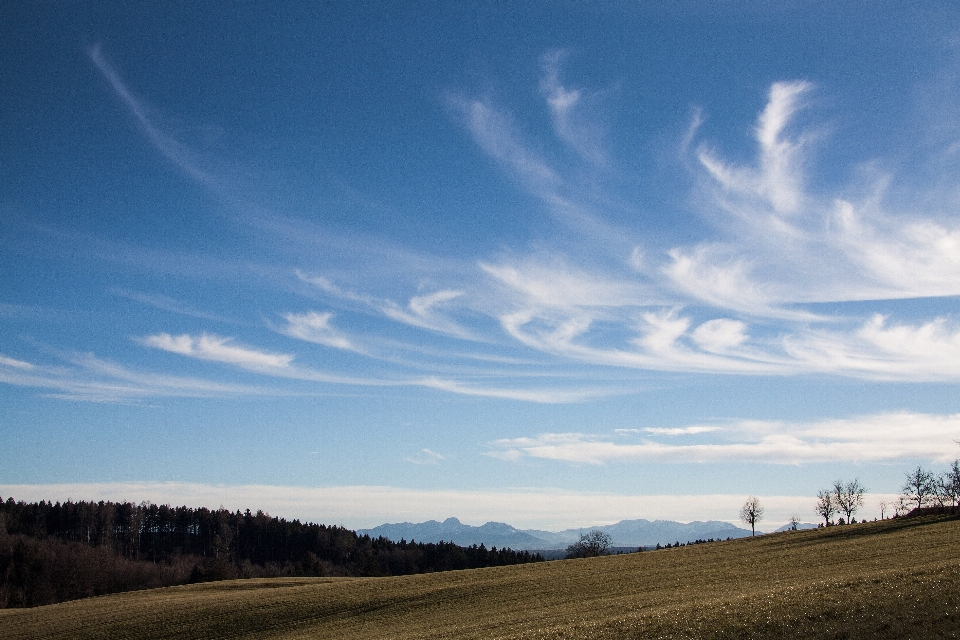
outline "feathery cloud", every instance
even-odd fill
[[[283,315],[288,324],[280,328],[280,332],[291,337],[313,343],[340,349],[353,351],[357,350],[348,338],[329,324],[334,315],[330,312],[321,313],[313,311],[301,314],[288,313]]]
[[[623,442],[598,434],[570,433],[544,433],[537,436],[495,440],[489,443],[488,455],[510,461],[537,458],[579,464],[603,464],[616,461],[675,462],[757,462],[775,464],[797,464],[830,461],[883,461],[913,459],[947,460],[953,443],[960,433],[960,415],[936,415],[901,412],[807,423],[760,421],[741,421],[719,426],[699,425],[674,429],[650,428],[630,431],[670,437],[685,435],[714,434],[707,442],[663,443],[649,438],[636,442]],[[615,432],[622,437],[630,434],[622,429]]]
[[[103,403],[130,403],[158,397],[229,397],[263,395],[293,395],[291,391],[259,386],[227,383],[199,378],[140,371],[99,358],[89,353],[61,354],[66,365],[53,366],[36,364],[7,358],[0,359],[0,382],[13,385],[46,390],[46,395],[66,400]]]
[[[540,83],[540,89],[548,105],[557,137],[571,147],[586,160],[596,165],[604,165],[607,161],[602,145],[602,130],[595,124],[595,120],[585,117],[582,113],[585,107],[583,93],[581,89],[569,89],[560,82],[561,65],[567,56],[565,51],[557,50],[544,54],[541,58],[543,73]]]
[[[436,465],[446,459],[443,455],[437,453],[427,448],[423,448],[414,455],[410,456],[405,456],[403,460],[412,464],[421,465]]]
[[[668,519],[686,522],[697,520],[717,520],[738,523],[736,516],[746,496],[730,494],[676,495],[645,495],[576,491],[545,487],[480,490],[430,490],[388,486],[357,485],[314,487],[264,485],[219,485],[178,482],[116,482],[35,485],[23,484],[0,485],[0,494],[27,501],[48,500],[101,500],[141,502],[145,500],[158,504],[197,506],[223,505],[228,509],[261,509],[275,516],[357,528],[373,527],[388,522],[442,520],[454,514],[464,522],[478,525],[492,521],[505,522],[517,527],[556,531],[616,523],[627,514],[648,519]],[[795,495],[762,495],[767,521],[774,527],[786,521],[792,513],[812,513],[815,498]]]
[[[145,337],[142,341],[144,345],[194,358],[224,363],[255,371],[288,369],[294,359],[293,355],[271,353],[236,345],[231,338],[225,338],[210,334],[203,334],[197,337],[186,334],[175,336],[165,333]]]
[[[163,156],[197,181],[208,186],[215,186],[215,181],[209,173],[201,169],[193,154],[189,148],[168,135],[155,125],[149,116],[148,108],[126,86],[120,76],[108,62],[102,52],[100,45],[96,44],[88,50],[89,57],[136,120],[151,142]]]

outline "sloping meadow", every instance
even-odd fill
[[[389,578],[318,578],[226,581],[113,595],[26,610],[0,610],[0,638],[525,638],[811,638],[923,638],[960,636],[960,519],[944,516],[926,516],[794,532],[617,556]]]

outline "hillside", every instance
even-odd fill
[[[31,609],[0,611],[0,638],[280,638],[604,638],[907,638],[956,637],[960,632],[960,519],[944,516],[928,516],[793,532],[619,556],[388,578],[326,578],[229,581],[114,595]]]
[[[342,527],[290,521],[263,513],[172,507],[166,505],[101,502],[17,502],[11,498],[0,502],[0,608],[37,606],[126,591],[236,578],[387,576],[506,565],[543,560],[539,555],[502,548],[461,547],[451,543],[396,542],[361,535]]]

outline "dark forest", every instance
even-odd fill
[[[0,607],[28,607],[123,591],[223,579],[290,576],[389,576],[506,565],[544,560],[539,554],[480,546],[461,547],[452,543],[394,542],[382,537],[374,539],[345,528],[272,517],[262,512],[218,510],[161,505],[103,502],[27,503],[0,499]]]

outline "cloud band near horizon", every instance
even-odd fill
[[[215,485],[180,482],[115,482],[91,483],[19,485],[13,484],[0,485],[0,497],[26,501],[104,500],[139,503],[144,501],[175,506],[262,510],[274,516],[345,526],[352,529],[367,528],[390,522],[418,522],[456,517],[465,523],[477,526],[490,521],[504,522],[517,528],[555,531],[609,524],[629,519],[690,521],[717,520],[739,524],[738,513],[746,496],[729,494],[681,495],[627,495],[598,492],[583,492],[546,488],[526,488],[491,490],[432,490],[382,486],[345,486],[311,487],[260,485]],[[772,530],[786,523],[792,514],[799,514],[803,521],[816,522],[815,497],[788,495],[759,496],[766,510],[762,530]],[[879,515],[879,500],[890,502],[897,496],[885,494],[868,494],[863,514],[872,517]]]

